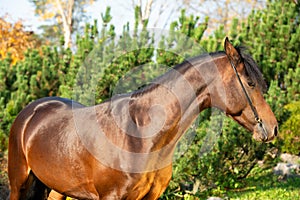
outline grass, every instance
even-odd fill
[[[260,168],[256,168],[252,174],[244,180],[245,187],[240,189],[234,190],[230,190],[226,192],[226,196],[230,199],[235,200],[275,200],[279,199],[284,200],[291,200],[300,199],[300,177],[298,176],[293,177],[285,178],[281,176],[274,175],[271,169],[264,170]]]
[[[300,199],[300,176],[286,177],[275,175],[274,174],[272,169],[274,165],[273,164],[267,168],[256,166],[246,178],[242,180],[237,184],[239,188],[233,189],[215,189],[204,192],[197,193],[197,197],[191,194],[185,194],[184,197],[178,199],[189,200],[205,200],[212,196],[216,197],[220,197],[224,200],[296,200]]]

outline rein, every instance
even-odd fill
[[[239,82],[245,95],[248,102],[255,117],[255,120],[263,130],[263,135],[266,140],[268,138],[267,133],[267,131],[266,131],[262,121],[258,114],[256,109],[253,104],[252,101],[249,96],[245,88],[237,71],[236,67],[232,61],[229,57],[228,55],[228,58],[232,67]]]

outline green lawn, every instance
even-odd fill
[[[209,196],[220,197],[224,200],[300,200],[300,176],[290,177],[288,178],[280,176],[274,175],[272,170],[273,166],[269,166],[267,170],[260,167],[255,167],[252,171],[248,176],[248,177],[242,180],[238,183],[239,187],[235,189],[214,189],[209,191],[203,192],[198,193],[197,197],[191,194],[186,194],[182,197],[177,199],[190,200],[206,200]]]
[[[274,175],[271,169],[264,171],[261,169],[258,170],[261,171],[250,175],[245,181],[245,188],[240,189],[233,191],[226,191],[226,195],[229,199],[242,200],[278,200],[295,200],[300,199],[300,177],[295,177],[285,178],[278,176]]]

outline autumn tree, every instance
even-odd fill
[[[35,7],[35,14],[45,21],[50,23],[50,25],[44,25],[40,27],[45,30],[44,31],[45,36],[52,41],[54,36],[56,42],[61,39],[58,35],[63,34],[63,40],[64,48],[71,47],[72,45],[72,33],[80,28],[79,23],[83,21],[86,17],[86,12],[85,8],[95,2],[97,0],[76,0],[78,1],[72,0],[43,0],[39,1],[35,0],[30,0]]]
[[[20,20],[14,23],[11,23],[7,21],[7,16],[5,17],[1,17],[0,20],[0,58],[1,60],[5,58],[10,54],[10,56],[12,64],[16,63],[19,60],[23,59],[25,50],[29,48],[31,48],[37,45],[37,40],[35,40],[34,33],[31,31],[26,31],[21,21]]]

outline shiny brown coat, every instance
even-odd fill
[[[254,138],[261,141],[271,141],[277,134],[277,122],[270,108],[264,99],[261,91],[260,82],[245,66],[246,58],[226,40],[225,45],[226,52],[220,52],[194,58],[176,66],[149,86],[135,92],[116,96],[109,100],[93,107],[86,107],[70,100],[57,97],[49,97],[38,100],[30,104],[19,113],[12,126],[9,141],[9,152],[8,169],[11,191],[10,200],[27,199],[46,199],[52,189],[49,199],[63,199],[67,196],[79,199],[122,199],[133,200],[146,199],[151,200],[158,199],[167,187],[172,175],[172,158],[175,147],[178,141],[202,110],[211,107],[216,107],[222,110],[240,124],[253,133]],[[228,59],[234,62],[250,97],[263,123],[263,129],[259,127],[247,102]],[[263,131],[267,133],[267,138],[263,138]],[[258,66],[251,66],[255,71]],[[254,84],[249,84],[250,79]]]

